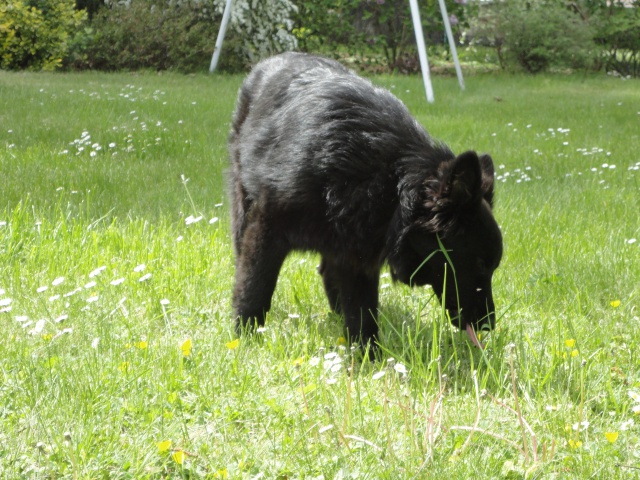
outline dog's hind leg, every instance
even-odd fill
[[[290,249],[288,243],[284,240],[275,236],[265,223],[261,215],[257,214],[248,219],[239,243],[233,299],[233,306],[236,323],[236,329],[239,333],[244,328],[250,328],[264,325],[265,317],[271,306],[271,301],[281,266]]]

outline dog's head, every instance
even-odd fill
[[[437,296],[447,309],[454,324],[471,333],[484,327],[493,328],[495,321],[495,310],[491,286],[492,276],[502,257],[502,235],[492,213],[494,173],[493,161],[489,155],[478,156],[475,152],[466,152],[455,158],[441,162],[436,174],[423,179],[411,195],[413,205],[401,204],[401,208],[411,211],[410,215],[404,212],[403,217],[410,220],[403,228],[396,250],[389,257],[389,263],[394,277],[402,282],[413,285],[431,285]]]

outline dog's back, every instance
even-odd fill
[[[378,206],[382,197],[391,208],[397,201],[397,178],[403,159],[420,157],[420,170],[425,176],[430,166],[435,167],[441,158],[454,156],[446,146],[433,141],[398,99],[386,90],[373,85],[333,60],[299,53],[288,53],[264,60],[254,68],[242,86],[233,120],[230,144],[233,180],[241,198],[257,200],[268,188],[282,205],[307,203],[317,205],[324,202],[324,212],[336,220],[339,215],[350,221],[358,218],[358,213],[380,213],[378,208],[371,209],[368,204],[373,198]],[[375,218],[374,223],[378,226],[385,222]]]
[[[326,58],[300,53],[289,52],[263,60],[254,67],[244,82],[240,90],[233,120],[231,141],[240,132],[251,108],[255,108],[254,101],[268,98],[272,99],[285,94],[305,72],[314,77],[321,78],[337,74],[357,77],[339,63]],[[273,109],[273,104],[268,106]]]

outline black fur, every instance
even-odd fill
[[[379,272],[386,259],[395,279],[413,285],[431,284],[458,327],[493,325],[495,317],[490,279],[502,256],[502,235],[491,213],[494,171],[491,157],[470,151],[456,157],[446,145],[431,138],[396,97],[329,59],[298,53],[287,53],[264,60],[253,69],[240,90],[229,142],[231,162],[232,229],[237,260],[233,306],[238,326],[263,325],[281,266],[288,253],[294,249],[315,250],[323,256],[319,269],[331,307],[344,315],[348,336],[365,342],[376,338]],[[446,248],[447,256],[441,251],[440,242]]]

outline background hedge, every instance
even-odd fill
[[[208,67],[226,0],[0,0],[0,68],[5,69],[53,69],[61,67],[77,69],[128,70],[147,69],[189,72],[205,71]],[[447,7],[464,65],[493,64],[507,70],[522,70],[533,73],[557,69],[612,71],[624,76],[640,76],[640,0],[566,0],[497,0],[479,3],[466,0],[447,0]],[[385,71],[413,72],[419,69],[409,5],[406,0],[244,0],[236,0],[220,66],[223,71],[243,71],[261,58],[286,50],[295,49],[338,57],[358,67],[376,72]],[[451,65],[438,0],[422,0],[419,6],[434,68]]]

